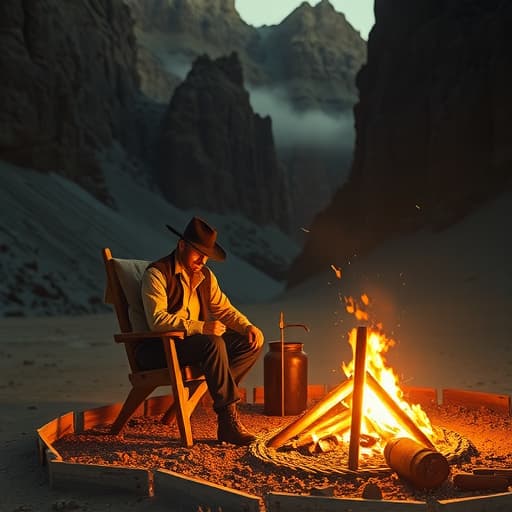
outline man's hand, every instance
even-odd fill
[[[246,329],[246,333],[248,337],[249,343],[253,348],[262,348],[264,341],[264,335],[260,329],[253,325],[249,325]]]
[[[226,330],[226,326],[221,322],[217,320],[213,321],[206,321],[203,326],[203,334],[210,335],[222,336],[225,332]]]

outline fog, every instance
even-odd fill
[[[245,88],[249,91],[251,105],[254,111],[262,116],[270,116],[272,120],[272,129],[276,146],[279,150],[295,146],[329,150],[339,155],[350,155],[354,146],[355,136],[354,121],[352,112],[328,114],[320,109],[303,111],[299,111],[294,108],[285,88],[281,86],[253,87],[247,84]],[[164,58],[160,57],[162,64],[167,71],[184,80],[191,67],[190,57],[177,53],[167,53]]]
[[[249,87],[250,101],[254,111],[263,116],[270,115],[272,119],[272,125],[276,146],[283,147],[298,145],[329,149],[335,148],[343,153],[351,152],[354,144],[355,134],[353,117],[352,113],[329,115],[320,110],[311,110],[300,112],[294,109],[284,89],[277,87],[253,88]]]

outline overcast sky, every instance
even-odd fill
[[[302,0],[235,0],[235,5],[237,10],[244,21],[249,24],[255,26],[278,24],[289,14],[302,3]],[[374,0],[330,0],[330,2],[337,11],[344,13],[347,19],[354,28],[359,31],[362,37],[367,40],[369,31],[374,23],[374,17],[373,10]],[[321,0],[309,0],[310,5],[315,5]]]

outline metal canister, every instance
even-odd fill
[[[308,364],[307,354],[303,350],[303,343],[293,342],[285,342],[283,347],[284,365],[281,364],[281,353],[282,345],[280,341],[269,342],[269,350],[264,358],[264,414],[269,415],[292,415],[300,414],[307,408]],[[284,387],[282,383],[281,374],[284,370]],[[282,393],[284,389],[284,412],[283,410]]]
[[[449,465],[447,460],[441,453],[426,447],[412,439],[404,437],[389,439],[384,449],[384,456],[388,465],[400,476],[413,484],[416,488],[423,489],[430,489],[440,486],[447,478],[449,474]]]

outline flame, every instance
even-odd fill
[[[410,405],[404,398],[404,394],[399,385],[399,380],[393,369],[387,366],[385,356],[389,349],[395,345],[395,341],[383,333],[381,324],[376,324],[368,329],[366,356],[366,369],[376,379],[389,395],[400,407],[431,440],[435,437],[431,422],[419,404]],[[366,384],[363,397],[363,420],[361,430],[362,434],[379,437],[380,439],[375,448],[381,449],[389,437],[409,435],[396,416],[375,394],[370,387]],[[369,297],[365,294],[361,296],[361,305],[351,297],[345,298],[347,312],[354,315],[358,320],[369,320],[369,315],[365,308],[371,304]],[[349,364],[342,363],[343,371],[347,377],[351,377],[354,371],[357,328],[353,328],[349,334],[349,343],[352,347],[353,357]]]

